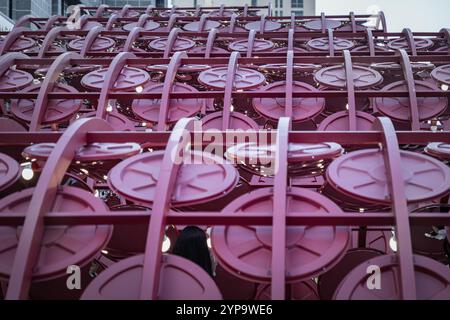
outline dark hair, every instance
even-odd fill
[[[197,264],[203,268],[209,275],[212,275],[212,265],[210,253],[207,244],[207,240],[205,232],[201,229],[195,226],[186,226],[180,233],[175,243],[172,253],[178,255],[187,259]]]

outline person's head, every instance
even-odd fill
[[[172,253],[180,256],[192,261],[200,266],[212,276],[212,265],[210,253],[207,244],[207,240],[205,232],[201,229],[195,226],[186,226],[180,233],[175,243]]]

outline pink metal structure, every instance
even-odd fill
[[[434,32],[389,32],[383,12],[370,27],[371,16],[351,13],[342,16],[274,17],[270,7],[224,7],[201,8],[83,7],[92,14],[80,17],[79,29],[70,29],[66,17],[22,17],[10,33],[0,32],[0,279],[5,299],[219,299],[223,298],[268,299],[450,299],[450,246],[448,242],[450,171],[450,111],[448,105],[450,78],[450,28]],[[215,280],[193,262],[169,253],[179,231],[185,225],[197,225],[207,230],[212,252],[220,265]],[[85,281],[82,292],[66,292],[66,267],[80,264]],[[376,295],[365,287],[367,265],[379,265],[384,288]],[[213,155],[206,135],[217,137],[226,154]],[[250,139],[259,135],[269,137],[265,142]],[[175,154],[183,161],[172,161]],[[89,275],[94,268],[100,275]],[[240,293],[232,287],[246,288]]]

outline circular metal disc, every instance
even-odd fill
[[[254,299],[256,290],[257,284],[249,281],[246,281],[233,275],[233,274],[229,272],[218,264],[215,270],[215,281],[219,289],[223,296],[223,300],[249,300]],[[240,290],[236,290],[237,287]]]
[[[22,51],[30,48],[36,45],[36,41],[30,38],[21,36],[23,37],[18,38],[11,46],[10,45],[9,51],[16,52]]]
[[[391,200],[383,152],[377,149],[368,149],[349,153],[340,157],[332,162],[328,168],[327,173],[327,180],[339,189],[339,190],[357,198],[384,204],[389,204]],[[401,151],[400,154],[405,189],[406,199],[410,204],[437,198],[447,193],[450,183],[450,172],[444,164],[437,160],[427,156],[412,152],[406,151]]]
[[[313,30],[322,30],[322,20],[320,19],[316,19],[318,20],[314,20],[308,21],[303,25],[307,28]],[[325,19],[325,29],[334,29],[340,27],[342,23],[341,22],[337,20]]]
[[[92,259],[107,243],[112,232],[112,227],[103,225],[74,225],[72,226],[45,226],[38,257],[37,262],[33,269],[33,277],[37,279],[47,279],[66,275],[67,266],[76,265],[82,266]],[[106,207],[102,200],[90,193],[79,188],[65,186],[58,189],[55,201],[51,208],[50,212],[104,212]],[[0,274],[6,277],[10,275],[20,236],[23,227],[16,227],[2,226],[0,230]],[[35,188],[30,188],[12,194],[0,200],[0,213],[26,213],[34,192],[36,192]]]
[[[335,291],[338,287],[340,282],[356,267],[362,263],[370,259],[374,258],[378,256],[383,255],[383,253],[376,250],[364,248],[357,249],[350,249],[345,255],[340,262],[331,269],[326,273],[321,275],[319,278],[318,286],[320,298],[324,300],[331,300]]]
[[[330,47],[328,38],[318,38],[308,41],[307,45],[313,49],[321,51],[329,51]],[[355,45],[353,41],[341,38],[334,38],[333,40],[334,50],[337,51],[348,50],[352,49]]]
[[[223,13],[220,13],[220,10],[213,10],[208,13],[208,16],[213,17],[231,17],[235,12],[232,10],[226,10],[226,9],[221,12]]]
[[[347,248],[350,238],[350,233],[348,227],[308,226],[286,227],[286,282],[298,282],[321,274],[336,264]],[[264,226],[216,226],[211,231],[212,247],[216,256],[221,263],[229,268],[236,276],[253,281],[266,282],[271,281],[272,227]],[[287,193],[288,216],[300,216],[304,213],[326,213],[332,216],[342,212],[338,206],[320,194],[306,189],[292,188]],[[227,206],[224,211],[238,212],[242,214],[255,212],[273,213],[273,188],[264,188],[244,195],[236,199]]]
[[[294,47],[293,50],[294,53],[305,53],[309,52],[309,51],[303,48],[298,47]],[[273,52],[280,53],[287,53],[288,49],[288,47],[279,47],[281,48],[274,49]]]
[[[264,31],[268,32],[276,30],[281,28],[283,26],[279,23],[274,21],[269,21],[269,20],[265,22]],[[258,32],[260,32],[261,26],[261,21],[253,21],[255,22],[250,22],[245,25],[245,29],[249,30],[255,30]]]
[[[189,39],[185,38],[180,38],[178,37],[174,42],[174,43],[172,47],[172,51],[185,51],[190,49],[194,47],[195,46],[195,42]],[[154,40],[149,43],[149,48],[155,50],[161,51],[165,51],[165,50],[168,45],[168,38],[160,38]]]
[[[221,300],[222,296],[213,279],[198,265],[184,258],[171,254],[162,256],[159,286],[159,290],[157,296],[159,300]],[[81,298],[85,300],[136,300],[140,298],[140,289],[141,285],[144,259],[144,255],[138,255],[121,261],[114,264],[104,271],[97,277],[93,280],[85,290]]]
[[[171,10],[168,10],[164,11],[159,11],[159,16],[164,17],[169,17],[173,14],[178,15],[176,16],[183,17],[188,16],[188,13],[186,11],[182,10],[175,10],[172,14]]]
[[[19,177],[20,167],[19,163],[12,158],[5,154],[1,153],[0,154],[0,190],[2,190],[6,188],[16,181]]]
[[[107,113],[106,116],[105,120],[110,124],[114,131],[134,131],[135,129],[135,123],[122,114],[121,114],[117,112],[113,111]],[[85,114],[81,117],[84,118],[96,117],[96,112],[91,112],[86,114]]]
[[[92,143],[84,146],[79,149],[76,154],[75,159],[81,161],[95,161],[110,160],[121,159],[136,155],[140,153],[141,149],[140,145],[136,143],[132,143]]]
[[[239,130],[237,129],[246,130],[252,130],[257,131],[259,130],[259,126],[254,120],[247,116],[238,112],[232,112],[230,116],[229,126],[230,127],[226,129],[230,129]],[[201,119],[202,123],[202,129],[205,130],[211,129],[212,130],[221,130],[222,126],[222,122],[223,112],[215,112],[208,115]]]
[[[425,149],[426,153],[439,158],[447,160],[450,160],[450,144],[446,143],[429,143]]]
[[[294,97],[292,100],[292,121],[305,121],[310,119],[321,113],[325,106],[325,99],[321,98],[298,98]],[[285,105],[286,104],[285,97],[280,98],[257,98],[253,99],[253,106],[257,112],[266,117],[273,120],[277,120],[281,117],[284,117],[286,112]],[[306,83],[295,81],[293,83],[293,92],[306,92],[317,91],[317,89]],[[286,91],[286,81],[278,81],[262,88],[265,92],[275,91]]]
[[[106,37],[98,36],[94,41],[88,51],[104,51],[108,49],[113,47],[115,45],[115,41],[113,39]],[[78,38],[80,39],[75,39],[70,42],[69,41],[68,47],[73,50],[79,51],[83,48],[85,40],[85,38]]]
[[[38,161],[46,161],[50,155],[52,151],[53,151],[56,144],[54,143],[38,143],[27,147],[23,150],[22,155],[24,157],[28,159],[35,159]]]
[[[27,132],[27,129],[25,128],[20,124],[16,121],[12,119],[8,118],[0,118],[0,132]]]
[[[377,110],[381,113],[389,117],[399,121],[411,121],[411,112],[410,108],[409,97],[378,97],[372,100]],[[428,120],[440,114],[446,110],[449,101],[444,97],[417,97],[418,112],[420,121]],[[406,81],[398,81],[385,86],[381,91],[408,91],[408,87]],[[437,87],[427,82],[415,80],[415,90],[427,90],[438,91]]]
[[[349,113],[346,111],[341,111],[329,116],[323,120],[319,126],[318,131],[349,131]],[[371,131],[373,124],[376,120],[376,118],[370,114],[360,111],[356,111],[356,127],[357,131]]]
[[[190,64],[186,65],[182,65],[178,67],[177,72],[182,73],[196,73],[201,72],[207,70],[211,68],[212,67],[208,65],[196,64]],[[159,65],[150,65],[146,67],[146,70],[152,72],[161,72],[165,73],[167,71],[168,65],[166,64],[163,64]]]
[[[406,38],[400,38],[390,41],[387,45],[388,47],[394,50],[400,49],[409,50],[409,46],[408,42]],[[414,38],[415,45],[417,50],[425,50],[432,47],[434,43],[431,39],[421,38]]]
[[[173,123],[184,117],[190,117],[201,111],[203,100],[193,98],[187,99],[181,98],[179,99],[170,99],[167,114],[166,123]],[[136,99],[133,101],[132,108],[133,112],[139,117],[147,121],[158,122],[160,110],[161,100],[159,99]],[[170,91],[173,93],[191,92],[189,93],[199,92],[195,88],[186,84],[174,82]],[[161,93],[163,90],[164,84],[157,84],[144,89],[144,93]]]
[[[195,203],[199,203],[224,196],[226,192],[231,190],[237,182],[238,174],[235,168],[230,164],[224,164],[222,159],[212,155],[204,153],[192,152],[194,158],[192,162],[189,154],[185,157],[190,163],[182,165],[177,176],[177,182],[171,200],[171,205],[186,205]],[[164,155],[164,151],[157,151],[150,153],[146,153],[129,158],[116,165],[109,173],[109,177],[108,181],[113,189],[128,199],[136,200],[142,203],[152,204],[157,195],[155,193],[157,181],[161,172],[161,167]]]
[[[86,31],[88,31],[96,27],[102,27],[104,26],[100,23],[95,21],[86,21],[86,22],[81,29],[81,30]]]
[[[12,91],[19,90],[31,84],[33,80],[33,76],[29,73],[21,70],[13,69],[8,69],[0,78],[0,91]]]
[[[145,71],[134,67],[124,66],[121,71],[112,89],[117,91],[134,89],[139,86],[143,86],[146,82],[150,80],[149,74]],[[82,78],[81,83],[85,88],[96,90],[101,90],[103,85],[108,68],[98,70],[94,71],[87,74]]]
[[[206,46],[197,46],[189,50],[190,53],[200,53],[204,54],[206,51]],[[228,53],[228,51],[219,47],[213,46],[211,50],[211,53]]]
[[[271,41],[263,39],[254,39],[253,47],[252,51],[255,52],[265,51],[270,49],[274,47],[274,43]],[[230,51],[247,52],[248,48],[248,40],[238,40],[240,41],[235,41],[229,44],[228,48]]]
[[[238,67],[235,74],[234,83],[234,88],[238,90],[251,89],[259,86],[264,83],[266,79],[265,79],[264,75],[257,71],[248,68],[244,68]],[[199,74],[198,81],[202,84],[209,87],[217,89],[224,89],[226,84],[228,69],[227,67],[217,67],[202,72]]]
[[[317,284],[312,280],[308,280],[306,281],[297,283],[289,285],[290,292],[289,297],[290,295],[290,300],[298,300],[307,301],[316,300],[320,300],[317,290]],[[271,286],[267,284],[262,284],[258,287],[255,300],[271,300]]]
[[[321,69],[316,73],[314,77],[316,82],[328,87],[339,88],[346,88],[347,84],[346,85],[347,76],[346,78],[345,66],[341,65],[333,66]],[[380,73],[372,69],[360,66],[353,65],[352,71],[354,86],[357,89],[364,89],[372,87],[379,84],[384,80]]]
[[[212,20],[206,20],[204,25],[203,27],[203,31],[208,31],[214,28],[219,28],[220,26],[220,22]],[[199,21],[195,21],[184,25],[183,29],[184,29],[187,31],[193,32],[197,32],[199,28],[200,24],[200,22]]]
[[[311,161],[316,161],[328,159],[332,159],[342,154],[343,150],[339,144],[333,143],[318,143],[314,144],[308,143],[290,143],[288,149],[288,161],[291,163]],[[240,143],[228,148],[225,155],[227,159],[240,163],[259,159],[266,161],[274,161],[276,153],[276,145],[259,145],[256,143]]]
[[[142,28],[146,31],[151,31],[156,29],[160,27],[160,24],[154,21],[149,20],[145,22]],[[127,31],[131,31],[133,28],[137,26],[137,22],[131,22],[133,23],[129,23],[123,26],[123,30]]]
[[[337,300],[401,300],[401,295],[399,285],[399,267],[397,255],[384,255],[366,261],[361,264],[351,271],[339,286],[333,297]],[[450,269],[444,265],[427,257],[416,255],[414,257],[414,263],[416,287],[417,300],[450,300]],[[367,267],[371,265],[377,265],[381,270],[381,280],[382,285],[380,290],[370,290],[366,284],[368,276]]]
[[[294,63],[293,68],[294,73],[312,73],[322,68],[322,65],[310,64]],[[284,63],[275,63],[273,64],[269,64],[263,65],[259,67],[259,71],[274,72],[281,72],[279,71],[285,72],[286,70],[286,64]]]
[[[43,124],[57,123],[66,121],[74,115],[81,107],[81,100],[71,99],[49,99],[45,107],[45,113],[42,120]],[[11,105],[11,113],[16,117],[27,122],[31,122],[35,106],[35,99],[22,99],[20,100],[12,100]],[[73,93],[78,92],[76,89],[70,86],[62,84],[57,84],[53,90],[53,92]],[[22,91],[25,92],[39,92],[41,85],[33,85]]]
[[[446,65],[444,65],[439,67],[435,69],[431,72],[431,76],[437,81],[444,84],[449,85],[450,85],[450,64]]]

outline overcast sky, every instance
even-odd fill
[[[328,14],[342,14],[351,11],[363,14],[377,6],[384,11],[387,19],[388,31],[396,32],[401,31],[404,27],[408,27],[417,32],[425,31],[438,32],[442,27],[450,28],[450,0],[316,0],[316,13],[324,12]]]

